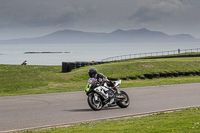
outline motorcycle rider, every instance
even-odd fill
[[[113,88],[117,93],[118,94],[120,94],[120,92],[115,86],[113,82],[108,80],[106,76],[105,77],[102,73],[98,73],[97,69],[93,67],[94,68],[90,68],[88,71],[88,75],[89,73],[90,78],[95,78],[97,82],[101,83],[105,83],[106,82],[108,86]]]

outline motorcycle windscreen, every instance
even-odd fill
[[[90,78],[88,81],[87,85],[86,86],[85,91],[88,92],[91,88],[94,83],[96,83],[96,79],[94,78]]]

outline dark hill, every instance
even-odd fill
[[[46,43],[44,44],[53,43],[65,43],[63,44],[72,43],[139,43],[137,42],[144,43],[149,43],[155,42],[153,43],[166,42],[196,42],[200,41],[200,40],[188,34],[168,35],[162,32],[157,31],[153,31],[143,28],[144,29],[131,30],[127,30],[127,31],[119,29],[110,33],[104,33],[86,32],[70,30],[62,30],[49,34],[45,36],[34,38],[21,39],[5,40],[0,41],[1,44],[13,43],[14,44],[22,43],[29,44],[41,44]]]

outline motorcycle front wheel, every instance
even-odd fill
[[[102,101],[100,97],[97,93],[90,93],[88,96],[88,104],[93,110],[98,111],[102,109],[103,105]]]
[[[122,108],[127,108],[129,106],[130,102],[129,96],[125,93],[127,92],[121,91],[120,90],[121,94],[119,94],[125,98],[119,100],[118,102],[117,100],[117,105]]]

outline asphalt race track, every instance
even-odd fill
[[[130,98],[131,102],[128,108],[122,109],[118,107],[106,108],[100,111],[95,111],[91,110],[87,103],[87,97],[84,92],[74,92],[64,93],[50,94],[32,95],[20,96],[0,97],[0,132],[6,132],[19,130],[51,126],[82,122],[95,120],[126,116],[133,115],[145,114],[162,111],[178,109],[183,108],[200,106],[200,83],[194,83],[192,84],[168,85],[162,86],[144,87],[140,87],[121,89],[127,92]]]

